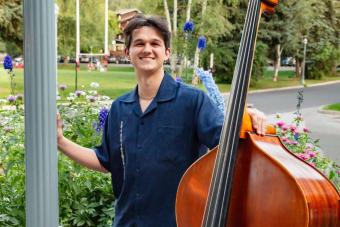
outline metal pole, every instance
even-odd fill
[[[26,227],[57,227],[59,222],[58,199],[57,149],[56,136],[56,72],[55,25],[54,0],[24,0],[24,57],[25,61],[24,80],[24,84],[25,100],[24,104],[25,112],[25,151],[26,173]]]
[[[105,30],[104,34],[105,32],[104,43],[104,55],[108,55],[108,0],[105,0]]]
[[[307,38],[305,38],[303,39],[304,49],[303,64],[302,70],[301,81],[301,85],[304,86],[305,86],[305,67],[306,51],[306,47],[308,40],[307,42]]]
[[[75,90],[77,90],[77,84],[78,70],[77,68],[79,63],[80,47],[80,21],[79,10],[80,12],[79,5],[79,0],[76,0],[76,54],[75,71],[76,75],[75,80]]]

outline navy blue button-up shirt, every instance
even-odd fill
[[[170,76],[165,75],[156,96],[143,114],[141,110],[138,97],[137,88],[133,91],[116,99],[112,105],[104,128],[102,144],[94,149],[101,164],[111,173],[113,190],[116,198],[114,226],[125,227],[135,226],[140,227],[175,227],[175,203],[177,187],[184,172],[199,157],[199,151],[202,145],[212,148],[218,144],[223,121],[223,114],[214,105],[206,94],[202,91],[174,81]]]

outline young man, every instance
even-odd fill
[[[61,151],[72,159],[87,167],[98,171],[111,173],[113,189],[116,199],[114,226],[128,227],[132,226],[143,227],[175,227],[175,202],[177,187],[184,172],[199,156],[198,152],[203,145],[209,148],[213,148],[218,144],[223,121],[223,115],[212,103],[205,93],[200,90],[176,82],[168,75],[164,73],[163,62],[170,57],[170,33],[164,21],[154,17],[138,16],[131,20],[125,29],[126,47],[125,53],[133,64],[137,80],[137,86],[133,91],[118,98],[113,102],[103,130],[102,144],[93,150],[80,146],[63,137],[60,117],[58,115],[58,146]],[[259,133],[263,134],[264,114],[255,111],[251,116]]]

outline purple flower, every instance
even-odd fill
[[[98,116],[98,122],[96,130],[98,132],[104,128],[105,121],[108,115],[109,111],[106,107],[104,107],[100,109]]]
[[[91,102],[95,102],[96,101],[96,97],[94,96],[87,96],[87,99]]]
[[[8,102],[12,103],[16,101],[16,96],[11,95],[7,97]]]
[[[59,87],[60,90],[65,91],[67,87],[65,84],[61,84]]]
[[[206,38],[204,36],[200,36],[198,39],[198,41],[197,48],[202,51],[202,50],[206,48]]]
[[[185,23],[183,27],[183,31],[186,32],[193,32],[194,28],[194,23],[192,21],[189,21],[185,22]]]
[[[13,67],[12,58],[8,55],[6,55],[4,59],[4,64],[3,62],[4,69],[11,71],[12,71]]]
[[[76,90],[78,91],[75,91],[75,95],[78,97],[79,97],[84,94],[84,92],[80,90]]]

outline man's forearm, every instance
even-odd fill
[[[94,151],[88,148],[83,147],[79,145],[64,137],[62,137],[62,138],[58,140],[58,149],[61,151],[70,158],[76,162],[90,169],[105,173],[109,172],[100,164],[100,163]]]

